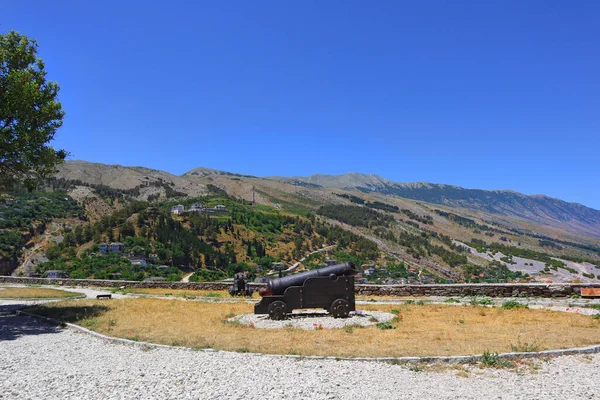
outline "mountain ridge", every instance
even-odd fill
[[[468,189],[454,185],[423,182],[394,182],[375,174],[365,174],[354,172],[338,175],[316,174],[304,177],[300,176],[286,177],[276,176],[260,177],[199,167],[178,175],[154,169],[138,166],[131,167],[88,162],[79,160],[67,162],[59,167],[58,177],[90,183],[106,185],[120,189],[131,189],[139,187],[146,197],[157,193],[156,185],[170,185],[174,190],[190,196],[199,195],[206,192],[206,185],[212,184],[250,200],[253,196],[252,185],[265,185],[258,201],[268,201],[268,195],[282,190],[286,193],[297,193],[300,188],[306,193],[302,195],[317,199],[326,204],[333,190],[358,191],[367,194],[377,194],[465,209],[509,217],[513,217],[550,227],[562,229],[585,236],[600,237],[600,211],[575,202],[569,202],[542,194],[528,195],[511,190],[498,190]]]

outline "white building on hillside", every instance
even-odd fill
[[[178,215],[183,213],[184,211],[184,206],[182,205],[177,205],[172,207],[171,212]]]

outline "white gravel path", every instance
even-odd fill
[[[230,318],[229,321],[237,321],[243,325],[252,325],[256,328],[261,329],[273,329],[296,328],[308,330],[321,329],[340,329],[346,326],[370,326],[382,322],[390,321],[396,316],[391,313],[376,311],[362,311],[352,312],[348,318],[333,318],[327,311],[301,310],[290,315],[287,319],[280,321],[271,320],[268,315],[264,315],[246,314]]]

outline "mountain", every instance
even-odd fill
[[[453,207],[458,207],[527,220],[539,224],[567,230],[579,234],[600,237],[600,211],[585,206],[577,203],[572,203],[542,195],[526,195],[512,191],[504,190],[493,190],[467,189],[451,185],[415,182],[411,183],[396,183],[376,175],[355,173],[348,173],[341,175],[314,175],[306,177],[294,177],[290,180],[300,181],[327,188],[354,189],[367,193],[373,192]],[[283,178],[276,178],[285,182],[291,179]]]
[[[306,177],[259,177],[204,168],[195,168],[179,176],[162,171],[141,167],[131,167],[93,163],[82,161],[70,161],[60,166],[57,177],[68,180],[79,181],[94,185],[103,185],[122,190],[134,190],[138,198],[145,200],[152,196],[176,197],[177,193],[189,196],[202,196],[208,192],[207,185],[217,186],[234,196],[248,200],[253,199],[262,204],[301,203],[310,210],[324,204],[341,201],[331,192],[360,192],[371,195],[379,195],[388,201],[398,198],[472,211],[493,218],[502,217],[572,233],[579,236],[600,238],[600,211],[581,205],[542,195],[527,195],[507,190],[493,190],[467,189],[452,185],[415,182],[411,183],[393,182],[375,174],[348,173],[341,175],[327,175],[319,174]]]
[[[342,261],[355,261],[358,265],[376,263],[382,271],[369,279],[382,283],[403,278],[412,282],[451,281],[490,282],[519,281],[592,282],[600,280],[600,245],[599,212],[584,206],[544,196],[528,196],[510,191],[489,191],[426,183],[396,183],[376,175],[353,173],[338,176],[318,175],[307,177],[259,177],[198,167],[179,176],[149,168],[72,161],[64,164],[54,178],[44,182],[40,192],[29,197],[17,194],[0,197],[0,272],[17,266],[16,274],[49,269],[69,269],[69,274],[81,277],[120,274],[141,279],[144,274],[159,274],[158,270],[137,271],[121,261],[109,268],[104,259],[88,260],[80,255],[94,253],[100,242],[123,241],[130,250],[130,256],[144,256],[157,265],[169,265],[176,268],[163,273],[170,279],[179,279],[181,271],[196,271],[202,279],[218,279],[230,275],[237,267],[264,265],[277,261],[310,269],[324,260],[325,255],[315,252],[335,247],[332,257]],[[181,215],[171,214],[171,206],[182,205],[187,211],[197,202],[212,210],[223,204],[229,212],[200,215],[189,211]],[[37,264],[44,259],[50,259],[50,264]]]

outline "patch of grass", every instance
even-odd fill
[[[493,301],[492,300],[488,298],[484,298],[479,301],[478,304],[484,306],[489,306],[493,305]]]
[[[388,321],[389,322],[383,322],[379,323],[376,325],[378,329],[383,330],[397,329],[397,327],[392,323]]]
[[[481,358],[481,364],[483,367],[498,368],[513,368],[515,364],[508,360],[500,357],[498,353],[493,353],[488,350],[485,350]]]
[[[272,329],[258,330],[238,324],[222,324],[223,316],[233,312],[239,315],[253,313],[253,304],[238,303],[232,311],[232,304],[180,301],[151,298],[129,298],[109,301],[88,300],[66,301],[36,306],[36,314],[46,315],[67,322],[79,323],[86,319],[94,319],[98,321],[93,330],[110,336],[130,339],[133,335],[145,342],[170,344],[177,340],[192,348],[210,348],[229,351],[244,348],[256,353],[288,354],[292,348],[301,356],[310,355],[341,357],[389,357],[479,354],[482,349],[488,349],[490,353],[506,351],[519,335],[545,349],[584,347],[600,343],[598,323],[587,315],[552,311],[521,309],[509,312],[501,308],[486,308],[486,316],[479,315],[480,307],[458,307],[439,304],[401,307],[404,321],[401,329],[379,329],[375,326],[354,329],[351,335],[343,329],[304,330],[300,329]],[[364,310],[389,312],[398,305],[370,305],[364,305]],[[460,324],[455,321],[461,318],[468,320],[468,324]],[[109,326],[109,320],[118,321],[114,326]],[[405,323],[412,320],[419,323]]]
[[[513,300],[508,300],[510,301],[506,301],[502,304],[502,308],[505,309],[509,310],[512,309],[527,309],[529,308],[528,305],[524,304],[518,302]]]
[[[530,343],[526,342],[521,342],[521,340],[520,336],[519,336],[516,344],[511,343],[510,346],[512,352],[538,352],[539,350],[539,346],[534,342]]]
[[[84,296],[80,293],[70,292],[62,290],[47,288],[18,287],[17,287],[8,287],[4,288],[0,288],[0,298],[7,299],[34,299],[57,298],[66,298],[79,297]]]
[[[445,303],[460,303],[460,300],[453,298],[447,298],[445,301]]]
[[[345,325],[344,328],[343,328],[346,333],[353,333],[355,329],[358,329],[365,328],[361,325],[357,324],[353,324],[351,325]]]
[[[390,311],[391,313],[396,315],[400,315],[401,311],[398,309],[391,309]]]
[[[168,295],[172,296],[192,298],[202,297],[215,298],[226,298],[230,296],[226,290],[221,291],[196,290],[180,289],[175,289],[169,290],[169,292],[165,294],[165,289],[147,288],[128,288],[125,293],[132,294],[153,295],[160,296],[164,296]]]

